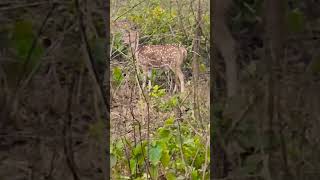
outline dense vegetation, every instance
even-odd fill
[[[200,52],[192,52],[197,22],[197,1],[160,1],[156,0],[139,2],[140,1],[115,1],[111,2],[113,23],[125,20],[129,21],[135,25],[135,30],[140,31],[140,44],[180,44],[188,49],[188,58],[183,69],[188,84],[186,93],[172,93],[171,74],[163,73],[166,71],[154,69],[152,79],[152,87],[150,92],[146,94],[147,97],[142,96],[137,83],[142,83],[136,80],[141,74],[134,71],[133,61],[121,39],[125,31],[113,27],[112,56],[112,106],[111,110],[112,128],[111,154],[112,174],[113,179],[145,179],[149,173],[152,179],[164,178],[169,179],[209,179],[210,150],[209,145],[209,88],[208,84],[209,32],[209,12],[207,8],[209,2],[201,1],[202,19],[201,23]],[[197,101],[200,106],[201,119],[195,118],[194,109],[192,70],[193,53],[198,53],[200,57],[200,80],[197,86],[202,88],[201,94]]]

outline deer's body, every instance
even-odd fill
[[[132,32],[132,31],[124,36],[124,42],[129,45],[138,65],[140,66],[143,72],[144,76],[144,80],[143,89],[145,86],[147,77],[150,78],[151,74],[152,68],[170,70],[174,71],[176,83],[179,78],[180,84],[180,88],[181,92],[184,92],[184,76],[182,72],[181,67],[183,63],[187,56],[187,50],[183,47],[172,45],[149,45],[139,46],[139,37],[138,32]],[[149,86],[151,85],[151,81],[149,79]]]

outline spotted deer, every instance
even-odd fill
[[[175,77],[175,90],[178,78],[179,79],[180,85],[180,91],[183,92],[185,91],[184,76],[181,67],[183,63],[187,57],[187,52],[186,48],[174,45],[147,45],[139,46],[139,33],[136,31],[127,31],[123,36],[123,40],[124,44],[129,45],[131,53],[132,53],[137,63],[137,65],[141,67],[143,75],[144,75],[142,88],[145,88],[147,78],[149,78],[148,83],[149,87],[151,87],[151,83],[150,79],[152,70],[152,68],[170,70],[174,73]]]

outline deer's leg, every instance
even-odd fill
[[[171,69],[170,68],[171,71],[167,70],[167,69],[163,72],[165,72],[167,79],[169,88],[168,92],[173,93],[175,92],[175,88],[176,88],[175,86],[173,90],[173,81],[171,72],[172,71],[175,72]]]
[[[150,92],[151,86],[152,88],[151,83],[152,71],[150,68],[147,72],[148,80],[148,88]]]
[[[167,75],[169,84],[169,90],[172,94],[173,92],[174,94],[176,87],[174,83],[176,82],[173,82],[177,80],[176,79],[174,80],[172,75],[173,74],[169,72],[171,71],[167,71]],[[174,73],[173,75],[175,75]]]
[[[147,78],[147,74],[145,70],[141,71],[144,72],[142,74],[143,76],[142,89],[145,89]]]
[[[174,87],[173,92],[174,94],[177,90],[177,84],[179,79],[178,78],[176,74],[176,73],[175,71],[174,78],[175,76]]]
[[[147,78],[145,74],[143,74],[143,80],[142,89],[145,89],[146,84],[146,80]]]
[[[168,71],[165,71],[165,74],[168,82],[169,88],[169,90],[170,92],[172,87],[170,86],[172,85],[170,77]]]
[[[179,68],[177,68],[176,72],[176,76],[178,76],[180,83],[181,92],[184,92],[185,91],[184,76],[182,70]]]

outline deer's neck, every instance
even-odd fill
[[[139,47],[139,43],[138,38],[137,40],[131,43],[130,46],[131,51],[134,56],[135,59],[138,60],[138,53]]]

